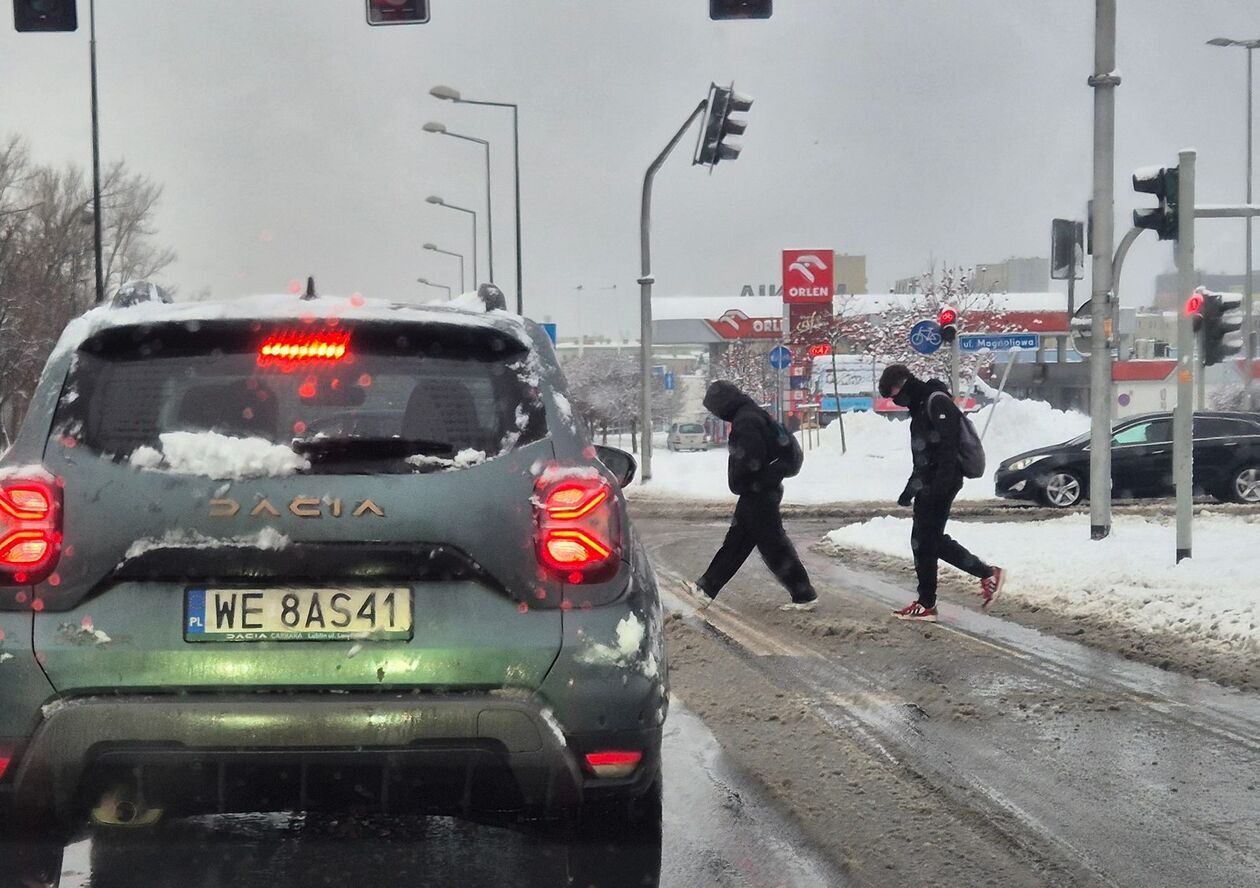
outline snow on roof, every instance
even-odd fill
[[[68,324],[53,351],[53,358],[78,348],[84,341],[104,330],[118,327],[167,323],[187,323],[229,320],[328,318],[364,320],[441,323],[482,327],[513,333],[527,345],[531,343],[520,317],[504,311],[473,311],[462,305],[401,303],[358,296],[305,299],[289,294],[255,296],[226,301],[165,303],[145,302],[121,308],[105,305],[94,308]]]
[[[652,302],[653,320],[718,320],[727,310],[740,310],[750,317],[783,317],[783,302],[779,296],[740,297],[736,296],[666,296],[654,298]],[[1017,312],[1066,312],[1066,294],[1061,292],[1041,292],[1037,293],[996,293],[991,296],[995,310]],[[834,297],[833,306],[850,314],[877,314],[889,309],[909,307],[917,296],[910,294],[875,293],[871,294],[844,294]]]

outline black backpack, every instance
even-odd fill
[[[782,423],[770,418],[768,448],[769,459],[768,467],[783,478],[795,477],[801,470],[805,455],[799,442]]]

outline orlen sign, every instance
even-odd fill
[[[727,310],[718,320],[706,320],[707,324],[723,339],[778,339],[782,337],[782,317],[751,318],[742,311],[737,309]]]
[[[830,250],[786,249],[782,253],[783,301],[788,304],[831,303],[834,290],[834,253]]]

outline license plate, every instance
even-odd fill
[[[192,642],[309,641],[335,641],[361,638],[406,640],[412,637],[411,589],[407,588],[285,588],[256,589],[191,588],[186,590],[184,632],[185,639]]]

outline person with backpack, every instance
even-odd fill
[[[892,614],[900,620],[937,622],[938,560],[942,560],[980,579],[983,606],[987,608],[1003,587],[1005,570],[986,564],[945,533],[952,505],[966,477],[981,477],[984,472],[984,451],[972,424],[955,403],[946,385],[938,379],[923,381],[914,376],[904,364],[891,364],[884,370],[879,381],[879,393],[909,411],[913,472],[897,503],[904,507],[914,504],[911,543],[917,579],[917,600]]]
[[[739,497],[730,526],[723,543],[699,581],[686,584],[688,593],[697,599],[700,607],[707,607],[756,549],[782,585],[789,591],[792,601],[781,606],[782,610],[813,611],[818,598],[806,570],[785,531],[780,511],[783,494],[783,479],[797,475],[804,461],[799,442],[737,386],[724,380],[710,384],[702,404],[717,417],[731,424],[729,440],[728,488]]]

